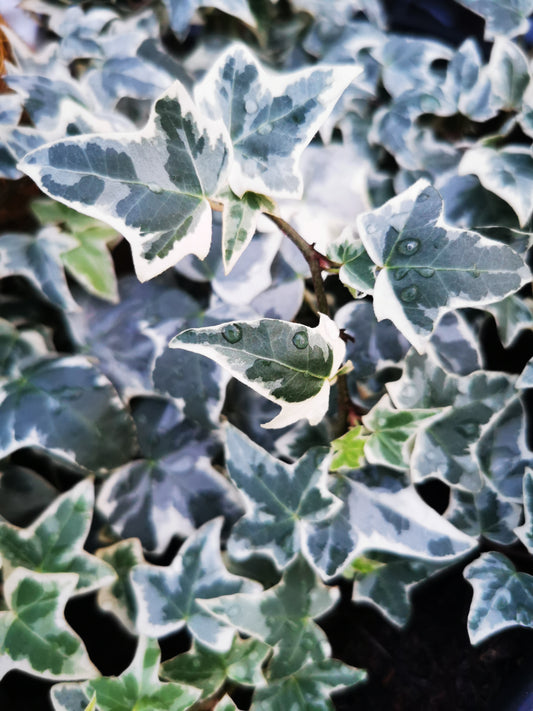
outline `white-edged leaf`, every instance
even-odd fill
[[[195,12],[201,8],[215,8],[229,15],[236,17],[251,27],[255,27],[256,23],[255,19],[246,0],[164,0],[165,5],[169,14],[171,27],[182,40],[186,35]]]
[[[224,206],[222,240],[222,253],[225,273],[228,274],[250,242],[255,232],[258,217],[262,207],[267,207],[270,211],[274,207],[272,203],[262,196],[252,192],[246,192],[240,199],[230,191],[221,196]]]
[[[485,310],[492,314],[495,320],[499,336],[505,348],[509,347],[522,330],[533,330],[533,302],[525,300],[515,295],[512,295],[504,299],[484,307]]]

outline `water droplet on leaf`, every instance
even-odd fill
[[[272,129],[272,128],[271,124],[264,124],[260,126],[259,126],[256,132],[260,135],[267,135],[271,133]]]
[[[251,114],[256,112],[258,108],[258,105],[256,101],[252,99],[246,99],[245,104],[245,110],[246,112]]]
[[[147,186],[150,191],[156,194],[160,194],[163,192],[163,188],[157,184],[155,183],[148,183]]]
[[[419,295],[419,291],[417,285],[412,285],[405,288],[400,292],[400,299],[405,302],[408,303],[415,301]]]
[[[409,272],[410,271],[406,268],[399,268],[401,269],[397,269],[393,270],[394,279],[398,281],[404,278]]]
[[[417,239],[404,239],[398,243],[397,247],[397,251],[401,254],[406,256],[410,256],[416,254],[420,248],[420,241]]]
[[[422,267],[416,270],[416,272],[421,276],[424,278],[428,278],[432,277],[435,273],[434,269],[430,267]]]
[[[424,191],[418,196],[417,201],[420,202],[424,202],[428,200],[430,196],[429,193],[430,192]]]
[[[242,336],[242,328],[238,324],[230,323],[224,327],[222,332],[223,338],[227,341],[232,344],[236,343],[241,340]]]
[[[306,331],[300,330],[302,331],[297,331],[294,335],[292,339],[293,344],[299,349],[305,349],[308,345],[308,336]]]

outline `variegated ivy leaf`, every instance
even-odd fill
[[[344,435],[332,441],[331,445],[333,452],[333,457],[330,466],[330,470],[335,471],[344,468],[356,469],[362,466],[364,458],[364,448],[366,439],[363,434],[363,429],[361,424],[352,428]]]
[[[493,46],[489,63],[487,68],[491,83],[493,95],[502,109],[507,111],[521,109],[522,99],[530,81],[530,75],[528,63],[528,59],[517,43],[498,36]]]
[[[244,45],[232,45],[220,58],[195,89],[195,101],[200,110],[215,121],[223,121],[230,135],[234,151],[234,160],[229,167],[229,184],[234,193],[241,198],[248,190],[276,198],[301,197],[303,183],[298,164],[301,154],[330,113],[343,91],[360,72],[358,68],[343,66],[317,66],[286,74],[275,73],[264,68]]]
[[[235,520],[243,513],[238,494],[231,485],[211,464],[211,459],[216,453],[216,447],[196,425],[187,420],[173,403],[156,398],[137,400],[133,408],[133,416],[138,428],[141,457],[117,469],[103,484],[97,502],[98,509],[120,537],[137,536],[145,549],[163,553],[173,536],[185,538],[205,522],[220,515],[225,515],[228,520]]]
[[[476,329],[459,310],[446,313],[439,321],[428,344],[427,352],[445,371],[459,375],[466,375],[482,368],[483,364],[479,334]]]
[[[328,578],[334,577],[352,560],[370,551],[382,551],[432,562],[447,563],[469,552],[476,544],[475,540],[456,529],[423,501],[413,486],[405,486],[391,476],[399,473],[379,467],[372,467],[339,475],[331,491],[344,501],[343,507],[333,520],[317,524],[308,538],[308,554],[313,560],[316,567]],[[368,474],[375,478],[370,487],[364,480]]]
[[[283,709],[305,709],[309,711],[334,711],[334,706],[329,696],[334,691],[360,683],[366,679],[366,672],[349,666],[335,659],[326,659],[321,661],[311,661],[289,677],[271,681],[268,686],[257,689],[254,694],[253,701],[253,707],[255,711],[277,711]]]
[[[76,246],[76,242],[70,236],[63,234],[53,226],[41,230],[36,237],[24,234],[14,233],[3,234],[0,238],[0,279],[14,275],[21,276],[30,282],[33,287],[49,301],[63,310],[72,311],[78,308],[70,293],[62,266],[62,254]]]
[[[137,627],[139,633],[155,637],[161,637],[186,627],[197,641],[218,652],[227,652],[231,646],[235,631],[199,604],[199,600],[235,594],[241,592],[256,592],[259,586],[255,583],[228,573],[223,564],[220,552],[220,533],[223,520],[219,518],[207,523],[187,539],[170,565],[166,567],[151,565],[139,565],[134,568],[131,575],[138,610]]]
[[[381,268],[374,289],[374,309],[378,320],[389,318],[419,351],[423,351],[438,319],[445,312],[461,306],[475,306],[499,300],[516,291],[531,279],[530,270],[519,255],[507,246],[488,239],[476,233],[460,230],[447,226],[442,219],[443,204],[439,193],[425,181],[421,180],[377,210],[358,216],[358,226],[362,241],[370,257]]]
[[[523,480],[524,521],[523,525],[515,529],[517,535],[530,552],[533,552],[533,471],[530,467],[525,473]]]
[[[354,230],[349,226],[343,230],[338,239],[328,245],[327,254],[328,258],[342,265],[339,270],[339,279],[350,291],[355,298],[360,294],[372,294],[375,284],[377,268],[368,255],[360,239],[354,235]]]
[[[132,457],[135,445],[133,423],[108,380],[88,361],[82,356],[68,356],[42,360],[24,370],[19,378],[0,384],[0,457],[4,457],[23,447],[37,447],[50,452],[54,455],[94,471],[107,471],[127,461]]]
[[[225,186],[228,158],[231,150],[223,124],[204,119],[182,85],[176,81],[155,103],[147,125],[140,131],[68,138],[39,148],[26,156],[20,166],[48,195],[85,214],[108,223],[130,241],[136,273],[141,281],[152,278],[174,264],[184,256],[191,253],[203,258],[208,254],[211,240],[211,211],[209,199]]]
[[[82,641],[67,624],[63,616],[64,607],[76,588],[77,575],[70,573],[51,574],[29,571],[23,568],[17,568],[6,581],[3,588],[4,598],[8,609],[0,612],[0,680],[9,670],[16,669],[47,679],[85,679],[94,677],[99,673],[90,661]]]
[[[28,329],[19,330],[9,321],[0,318],[0,377],[15,377],[19,376],[24,367],[46,355],[52,350],[51,338],[46,338],[46,331],[42,332]]]
[[[236,638],[228,652],[223,654],[214,652],[208,648],[195,643],[191,651],[173,658],[163,663],[160,674],[163,678],[174,682],[186,684],[202,690],[202,697],[206,697],[215,693],[228,680],[242,685],[255,686],[264,682],[260,667],[270,649],[268,645],[256,639],[245,639]]]
[[[275,648],[273,657],[268,666],[268,678],[273,681],[293,674],[311,659],[316,662],[324,661],[329,653],[329,645],[323,631],[313,621],[332,606],[336,598],[334,591],[321,583],[307,562],[300,555],[286,570],[280,583],[262,593],[231,595],[203,602],[202,606],[214,613],[221,619],[248,634],[258,638]]]
[[[0,555],[3,561],[3,579],[7,579],[15,568],[22,567],[41,573],[78,573],[78,580],[76,590],[77,594],[91,591],[111,582],[116,577],[111,567],[83,550],[83,546],[88,535],[93,512],[94,498],[94,488],[91,479],[86,479],[57,498],[39,517],[36,521],[26,528],[22,529],[7,523],[0,522]]]
[[[69,233],[79,245],[62,253],[61,260],[68,271],[88,292],[111,302],[118,302],[117,282],[112,258],[107,246],[109,242],[117,238],[116,231],[100,222],[73,210],[60,203],[46,200],[38,200],[33,202],[31,206],[32,210],[42,224],[55,223]]]
[[[255,19],[246,0],[164,0],[167,10],[169,14],[171,27],[182,40],[185,37],[194,14],[199,8],[215,8],[227,14],[234,16],[251,27],[255,27],[256,23]]]
[[[273,457],[246,437],[235,428],[229,426],[226,430],[226,463],[229,473],[245,500],[247,510],[245,516],[233,527],[228,543],[229,554],[239,560],[245,560],[255,553],[270,556],[279,568],[285,568],[301,550],[305,555],[307,539],[317,522],[328,520],[341,507],[341,502],[327,491],[328,470],[327,449],[314,447],[294,464],[289,465]]]
[[[509,204],[518,217],[522,227],[527,223],[532,213],[533,179],[533,158],[528,147],[517,145],[511,145],[501,148],[493,148],[488,146],[478,145],[467,150],[462,159],[458,169],[460,175],[472,174],[478,177],[483,187],[495,194]]]
[[[284,427],[304,417],[312,424],[316,424],[324,417],[329,405],[330,379],[334,377],[344,357],[345,346],[333,321],[321,313],[319,325],[313,329],[303,325],[270,319],[247,322],[233,322],[206,328],[190,329],[179,334],[171,341],[170,347],[180,348],[205,355],[229,370],[234,377],[282,407],[281,411],[273,420],[262,426],[271,428]]]
[[[128,668],[118,677],[101,677],[77,684],[58,684],[52,687],[51,695],[55,711],[77,711],[95,696],[98,711],[184,711],[190,707],[198,697],[198,692],[181,684],[159,682],[158,673],[161,654],[157,641],[141,636],[138,643],[134,659]]]
[[[528,18],[533,12],[533,0],[516,0],[512,2],[508,0],[457,0],[461,4],[479,15],[485,20],[485,38],[489,40],[499,36],[513,37],[527,32],[529,27]]]
[[[130,633],[135,634],[135,622],[137,611],[131,580],[130,573],[133,568],[146,562],[143,555],[142,545],[137,538],[130,538],[107,547],[96,550],[96,556],[114,570],[116,578],[111,585],[103,586],[98,590],[97,601],[100,608],[115,615]]]
[[[272,211],[276,208],[273,203],[265,197],[252,192],[246,192],[240,199],[230,190],[221,197],[224,206],[223,211],[222,252],[225,273],[228,274],[251,241],[256,229],[257,220],[262,207]]]
[[[502,300],[490,305],[485,306],[484,309],[493,315],[498,330],[498,334],[504,346],[509,347],[522,330],[533,330],[533,302],[522,299],[514,295],[512,295]]]
[[[464,569],[464,577],[473,587],[473,597],[468,617],[468,633],[472,644],[479,644],[489,637],[514,626],[533,627],[533,576],[522,572],[517,572],[514,566],[507,557],[499,553],[485,553]]]

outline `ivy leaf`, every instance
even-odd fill
[[[505,348],[509,347],[522,330],[533,330],[533,315],[531,302],[521,299],[514,294],[502,300],[484,307],[485,310],[492,314],[495,320],[500,338]]]
[[[262,426],[270,428],[284,427],[304,417],[312,424],[316,424],[324,417],[329,405],[330,379],[337,373],[344,355],[345,346],[333,321],[321,313],[319,325],[313,329],[303,325],[269,319],[247,322],[232,322],[213,327],[190,329],[177,335],[169,345],[205,355],[229,370],[233,376],[283,408],[273,420]]]
[[[519,255],[508,247],[477,234],[449,227],[442,220],[442,199],[437,191],[423,180],[389,201],[379,209],[359,216],[358,225],[362,241],[371,258],[381,269],[377,277],[374,292],[374,309],[378,320],[390,318],[396,326],[421,353],[424,349],[438,319],[445,312],[461,306],[475,306],[499,300],[517,290],[531,279],[530,271]]]
[[[315,524],[328,519],[340,508],[341,502],[327,491],[328,468],[327,449],[314,447],[293,465],[289,465],[273,457],[246,437],[235,428],[229,426],[226,430],[226,464],[230,475],[246,502],[247,512],[232,529],[228,544],[229,554],[239,560],[245,560],[255,553],[271,556],[279,568],[285,568],[300,551],[305,551],[307,539]]]
[[[533,388],[533,356],[526,364],[516,383],[516,387],[520,389],[526,389]]]
[[[328,258],[342,265],[339,270],[339,279],[350,291],[356,297],[359,293],[364,294],[372,294],[374,289],[376,277],[376,267],[368,255],[360,239],[355,237],[353,229],[349,226],[343,230],[338,239],[328,245],[327,254]]]
[[[0,472],[0,521],[2,516],[11,523],[22,526],[32,522],[44,509],[54,501],[58,494],[58,490],[45,479],[30,469],[14,464],[4,462]]]
[[[199,644],[194,644],[192,650],[185,654],[181,654],[165,662],[161,669],[161,676],[165,679],[202,689],[202,697],[206,697],[215,693],[228,680],[243,685],[255,686],[264,682],[260,667],[270,649],[268,645],[256,639],[245,639],[236,638],[228,652],[223,654],[217,653]]]
[[[256,27],[256,21],[250,10],[247,0],[164,0],[165,5],[169,13],[171,26],[181,40],[186,37],[190,24],[196,10],[200,8],[215,8],[227,14],[234,16],[251,27]]]
[[[229,274],[237,261],[252,239],[255,232],[259,214],[262,208],[274,211],[275,205],[265,197],[252,192],[247,192],[239,199],[233,192],[229,191],[222,196],[223,208],[222,253],[225,274]]]
[[[245,633],[258,638],[276,649],[268,668],[270,680],[275,680],[294,674],[310,658],[317,662],[323,661],[329,655],[329,646],[325,634],[313,621],[331,607],[336,597],[333,590],[323,585],[305,560],[300,555],[286,570],[280,583],[260,594],[246,594],[228,595],[211,601],[203,602],[202,606]]]
[[[516,110],[521,108],[523,96],[530,81],[530,76],[527,57],[516,43],[499,36],[494,43],[491,53],[490,61],[487,69],[491,80],[492,92],[503,110]]]
[[[310,711],[334,711],[334,706],[328,695],[342,688],[360,683],[366,679],[366,672],[349,666],[335,659],[328,659],[320,661],[313,661],[308,663],[290,677],[271,682],[267,686],[256,690],[253,699],[253,708],[257,711],[276,711],[280,709],[306,709]]]
[[[453,311],[445,314],[439,321],[428,344],[427,352],[445,371],[459,375],[466,375],[482,368],[482,355],[477,332],[464,315],[462,311]]]
[[[522,227],[527,223],[533,210],[531,198],[533,187],[533,159],[528,148],[517,145],[510,145],[499,149],[481,145],[473,147],[466,151],[458,167],[459,175],[476,175],[483,186],[509,204],[516,214]]]
[[[52,346],[46,342],[50,340],[44,334],[37,330],[24,329],[19,330],[8,321],[0,318],[0,377],[17,377],[26,366],[48,354]]]
[[[67,624],[63,616],[64,607],[77,585],[77,575],[69,573],[51,574],[34,572],[18,567],[4,583],[4,596],[8,611],[0,611],[0,680],[9,670],[16,669],[47,679],[82,679],[96,676],[99,672],[91,663],[81,640]]]
[[[344,467],[352,469],[358,468],[362,465],[364,457],[364,448],[366,439],[363,433],[363,429],[360,425],[352,428],[344,435],[332,441],[331,445],[333,452],[333,457],[329,468],[333,471],[341,470]]]
[[[33,524],[24,529],[0,521],[0,555],[3,560],[4,580],[19,566],[41,573],[78,573],[78,582],[76,588],[77,594],[91,591],[111,582],[114,578],[113,570],[106,564],[83,550],[83,545],[88,534],[92,518],[94,499],[94,488],[91,479],[85,479],[54,501]]]
[[[468,617],[468,631],[471,643],[475,645],[505,629],[517,626],[533,628],[533,576],[522,572],[517,572],[513,564],[502,553],[485,553],[464,569],[464,576],[473,588],[473,597]]]
[[[301,154],[328,116],[342,93],[360,71],[356,68],[343,66],[317,66],[286,74],[274,73],[263,68],[244,45],[233,45],[223,54],[200,83],[196,85],[194,94],[197,105],[210,119],[224,122],[230,135],[234,151],[234,160],[229,169],[229,184],[234,193],[241,198],[248,190],[275,198],[301,197],[303,184],[298,165]]]
[[[138,610],[137,625],[139,633],[157,637],[163,636],[179,630],[186,626],[196,640],[218,652],[225,652],[230,649],[234,631],[215,617],[199,604],[199,600],[229,595],[244,591],[258,589],[256,584],[228,573],[223,564],[220,552],[220,532],[223,520],[219,518],[207,523],[190,536],[180,549],[170,566],[141,565],[134,568],[131,575]]]
[[[87,703],[95,694],[98,711],[155,711],[160,709],[167,711],[186,711],[197,698],[198,693],[187,687],[172,683],[163,683],[159,681],[158,674],[161,653],[157,641],[140,637],[134,659],[128,668],[118,677],[101,677],[79,684],[58,684],[51,688],[52,699],[55,711],[77,711],[80,705],[74,705],[72,701]]]
[[[517,0],[513,2],[506,0],[458,0],[459,3],[482,17],[486,21],[485,32],[485,38],[489,40],[502,35],[511,37],[527,33],[529,26],[527,17],[533,13],[533,0]]]
[[[73,462],[92,471],[106,471],[130,459],[135,445],[132,421],[124,409],[109,381],[82,356],[69,356],[41,361],[25,369],[19,378],[0,384],[0,458],[23,447],[34,446],[44,449],[63,459]]]
[[[529,552],[533,552],[533,470],[530,468],[524,473],[523,484],[524,518],[524,523],[519,527],[515,529],[517,535]]]
[[[224,126],[203,118],[180,82],[175,82],[155,103],[146,127],[140,131],[110,134],[94,134],[60,140],[37,149],[25,157],[20,166],[39,186],[48,195],[87,215],[104,221],[126,237],[131,244],[136,273],[141,281],[148,280],[172,266],[186,254],[195,254],[202,259],[208,254],[211,240],[211,211],[209,200],[224,183],[230,149]]]

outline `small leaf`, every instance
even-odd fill
[[[489,637],[505,629],[517,626],[533,628],[533,576],[522,572],[517,572],[513,564],[501,553],[485,553],[464,569],[464,576],[473,588],[473,597],[468,618],[468,633],[472,644],[479,644]]]
[[[240,200],[233,192],[229,191],[221,197],[224,207],[222,241],[222,251],[225,274],[229,274],[237,261],[250,242],[255,232],[258,217],[262,208],[267,208],[271,211],[275,208],[272,202],[263,196],[247,191]]]
[[[10,669],[17,669],[47,679],[82,679],[96,676],[98,672],[90,661],[82,642],[67,624],[63,616],[63,610],[77,583],[77,575],[69,573],[52,574],[32,572],[18,567],[9,577],[4,585],[4,597],[9,610],[0,612],[0,680]]]
[[[458,0],[459,3],[482,17],[486,21],[485,32],[485,39],[489,40],[499,36],[513,37],[517,35],[524,34],[528,31],[529,25],[527,18],[533,13],[533,0],[518,0],[511,2],[507,0]]]
[[[89,532],[93,512],[94,496],[94,488],[91,479],[85,479],[54,501],[34,523],[24,529],[0,521],[0,555],[3,560],[4,579],[7,579],[13,570],[20,566],[36,572],[53,573],[78,573],[77,593],[89,592],[111,582],[114,578],[114,573],[109,566],[83,550],[83,546]]]
[[[333,457],[330,467],[331,471],[336,471],[346,467],[352,469],[359,468],[362,464],[364,457],[364,449],[366,438],[362,431],[363,427],[359,425],[352,428],[344,435],[332,441],[331,444],[333,452]]]
[[[376,277],[376,267],[368,255],[360,239],[356,238],[351,227],[346,227],[341,234],[338,239],[328,245],[327,252],[328,258],[342,265],[339,270],[339,280],[355,295],[360,294],[373,294]]]
[[[200,8],[215,8],[229,15],[236,17],[251,27],[255,27],[256,23],[255,19],[250,10],[247,0],[164,0],[165,5],[169,14],[172,29],[176,32],[179,38],[182,39],[186,36],[192,19],[196,10]]]
[[[208,356],[230,371],[232,375],[265,397],[282,406],[281,413],[265,426],[270,428],[286,426],[305,416],[311,424],[317,424],[324,416],[329,405],[330,379],[335,375],[343,359],[345,346],[334,323],[321,313],[319,325],[313,329],[302,325],[269,319],[247,322],[233,322],[206,328],[190,329],[179,334],[171,341],[170,347],[181,348]]]
[[[492,92],[502,108],[506,111],[520,109],[524,93],[530,81],[530,76],[527,57],[516,43],[503,38],[499,36],[494,43],[491,54],[488,70],[492,87]]]

